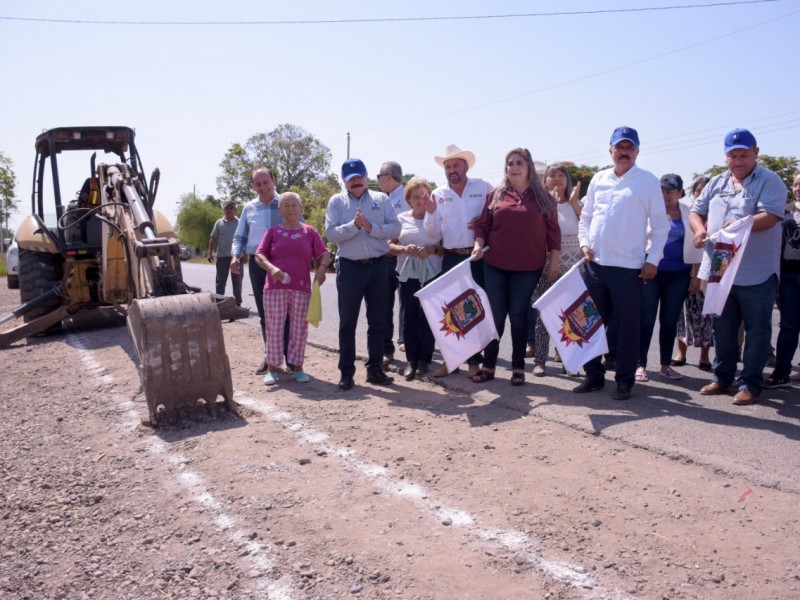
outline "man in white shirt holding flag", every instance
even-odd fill
[[[771,318],[780,268],[781,228],[775,226],[782,221],[788,193],[786,186],[778,175],[756,164],[759,151],[754,135],[746,129],[734,129],[725,136],[724,145],[728,170],[712,179],[703,191],[692,209],[690,220],[696,248],[705,247],[706,251],[699,273],[701,279],[709,279],[713,246],[706,243],[707,237],[748,215],[754,215],[747,245],[737,257],[737,270],[721,314],[712,318],[716,356],[713,365],[713,381],[699,390],[702,395],[724,394],[734,383],[737,369],[738,330],[743,321],[745,330],[745,341],[742,359],[743,367],[732,404],[745,405],[757,402],[763,383],[763,371],[768,358],[771,333]]]
[[[613,318],[617,329],[617,345],[616,388],[612,398],[618,400],[629,400],[634,382],[638,356],[640,324],[641,286],[656,275],[669,231],[669,226],[659,180],[655,175],[636,166],[639,149],[639,138],[636,129],[624,126],[616,129],[611,136],[609,150],[614,166],[595,174],[589,185],[579,224],[579,241],[586,263],[584,280],[605,324]],[[605,383],[605,371],[599,355],[585,364],[586,379],[572,391],[584,393],[602,389]]]

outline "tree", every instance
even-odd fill
[[[296,186],[289,190],[299,194],[303,199],[303,213],[305,222],[313,226],[325,238],[325,216],[328,202],[331,197],[341,191],[340,179],[331,173],[328,176],[312,181],[307,188]]]
[[[250,199],[255,196],[250,187],[250,180],[253,170],[260,167],[268,167],[276,177],[278,189],[285,190],[294,187],[307,188],[312,181],[325,178],[330,167],[331,153],[329,149],[312,135],[301,127],[290,124],[283,124],[268,133],[258,133],[248,139],[243,146],[237,143],[231,146],[220,164],[223,172],[217,179],[217,189],[220,194],[238,201]]]
[[[567,168],[574,186],[579,182],[581,183],[580,196],[582,199],[586,194],[591,179],[601,168],[599,167],[583,165],[578,166],[573,163],[568,161],[560,163]]]
[[[203,248],[207,247],[210,234],[215,223],[222,215],[219,205],[219,201],[212,196],[207,196],[204,200],[191,193],[182,194],[177,219],[177,229],[180,242],[194,248]]]
[[[798,173],[800,162],[796,157],[777,156],[773,156],[765,154],[759,154],[758,161],[762,166],[778,174],[787,186],[787,203],[793,200],[792,188],[794,176]],[[696,179],[703,176],[712,177],[727,171],[727,166],[719,165],[715,165],[701,173],[694,173],[692,178]]]
[[[236,142],[226,153],[220,165],[223,170],[223,174],[217,177],[217,191],[227,197],[239,203],[243,203],[253,198],[255,195],[250,184],[251,175],[255,168],[255,164],[248,156],[246,149]]]
[[[15,210],[17,205],[15,192],[16,180],[12,161],[0,151],[0,249],[2,249],[5,236],[3,226],[7,224],[11,213]]]

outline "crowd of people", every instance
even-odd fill
[[[635,165],[641,147],[637,130],[620,126],[610,135],[609,152],[613,165],[593,175],[583,199],[564,164],[539,169],[527,148],[512,148],[505,157],[503,181],[497,186],[467,176],[476,161],[474,154],[451,144],[435,161],[443,168],[447,183],[433,190],[424,179],[414,177],[404,185],[401,166],[390,160],[381,165],[377,178],[381,192],[369,190],[367,168],[360,159],[348,159],[340,168],[344,190],[329,199],[324,236],[337,247],[336,283],[338,295],[339,388],[345,392],[355,385],[356,332],[361,303],[365,303],[367,322],[366,382],[390,386],[394,379],[386,372],[397,348],[406,355],[404,378],[450,376],[446,365],[432,371],[434,337],[415,292],[467,259],[474,279],[486,292],[499,338],[509,320],[511,340],[511,385],[525,384],[525,357],[533,358],[532,375],[544,378],[550,340],[531,303],[583,258],[582,276],[604,323],[615,362],[613,399],[628,400],[636,382],[648,382],[647,359],[655,324],[658,318],[659,378],[678,381],[690,347],[700,348],[698,367],[711,373],[712,380],[700,390],[703,395],[722,394],[735,387],[734,405],[755,404],[763,390],[784,386],[799,378],[790,371],[800,335],[800,173],[794,177],[794,202],[787,205],[787,189],[781,178],[758,163],[759,148],[751,131],[735,128],[723,139],[727,171],[692,183],[687,200],[682,177],[671,172],[659,177]],[[212,232],[208,257],[219,246],[217,292],[224,293],[228,265],[235,278],[247,262],[266,350],[259,370],[267,385],[276,385],[281,362],[299,383],[310,380],[303,368],[307,331],[306,317],[313,285],[323,285],[331,257],[319,232],[302,221],[302,198],[294,193],[276,194],[274,174],[266,167],[253,172],[252,185],[259,197],[246,204],[238,221],[230,204]],[[752,229],[725,303],[717,315],[704,315],[704,295],[714,259],[716,233],[747,215],[752,216]],[[498,338],[467,360],[467,374],[477,385],[494,379],[500,347]],[[609,361],[598,355],[587,362],[575,394],[603,390]],[[763,377],[770,352],[772,309],[777,299],[781,321],[772,375]],[[400,301],[397,347],[393,341],[395,293]],[[240,280],[233,279],[237,303],[241,302]]]

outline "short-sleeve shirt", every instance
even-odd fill
[[[300,227],[295,229],[288,229],[281,225],[274,226],[268,229],[259,246],[257,252],[266,256],[270,262],[290,276],[290,283],[275,282],[268,272],[264,290],[287,289],[310,293],[311,289],[310,267],[312,259],[317,259],[328,251],[317,229],[303,222]]]
[[[444,249],[463,248],[471,248],[474,243],[474,232],[468,226],[469,222],[480,215],[484,207],[487,198],[493,188],[491,184],[481,179],[469,179],[461,197],[448,185],[438,187],[432,194],[432,199],[438,204],[435,212],[431,214],[426,214],[424,222],[425,229],[431,234],[441,236]]]
[[[717,175],[706,185],[691,211],[707,217],[707,229],[710,235],[719,231],[725,223],[762,212],[766,212],[783,218],[787,194],[787,187],[776,173],[757,165],[737,191],[734,185],[730,171]],[[748,242],[740,261],[733,285],[748,286],[763,283],[773,274],[779,274],[782,230],[778,224],[767,229],[751,232]],[[707,244],[698,277],[708,280],[713,248],[712,244]]]
[[[437,235],[426,232],[423,226],[423,219],[416,219],[410,214],[410,210],[397,215],[401,226],[401,231],[398,240],[399,244],[404,245],[428,246],[438,244],[440,239]],[[440,273],[442,266],[442,257],[435,254],[429,254],[426,260],[434,273]],[[408,256],[404,254],[398,255],[397,272],[401,271]]]
[[[219,258],[231,257],[232,243],[239,223],[239,219],[235,217],[231,221],[221,218],[216,221],[211,233],[212,238],[217,237],[217,254]]]

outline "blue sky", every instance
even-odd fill
[[[642,142],[639,165],[656,173],[677,172],[688,181],[693,173],[723,162],[722,137],[733,127],[749,127],[754,133],[764,154],[800,156],[800,108],[797,70],[800,53],[800,1],[781,0],[756,4],[671,10],[493,19],[272,25],[102,25],[0,20],[0,51],[3,57],[3,90],[0,94],[0,149],[15,162],[21,215],[28,213],[35,136],[43,129],[68,125],[124,124],[136,128],[139,149],[148,172],[158,165],[163,174],[156,207],[172,218],[180,195],[196,189],[198,194],[215,194],[219,164],[230,145],[286,122],[302,126],[332,149],[334,173],[346,157],[348,131],[351,135],[351,155],[363,158],[373,176],[383,160],[398,160],[405,170],[442,183],[442,172],[432,159],[452,142],[477,154],[477,164],[470,174],[498,183],[506,150],[519,146],[529,147],[535,159],[550,162],[565,160],[600,166],[608,164],[608,139],[614,127],[624,124],[637,128]],[[146,0],[126,4],[75,0],[69,2],[4,0],[0,5],[0,17],[122,21],[275,21],[467,16],[674,6],[693,2],[670,0],[632,2],[609,0],[545,2],[532,0],[380,3],[357,0],[298,1],[287,3],[240,1],[155,2]],[[76,192],[86,175],[83,170],[73,178]]]

